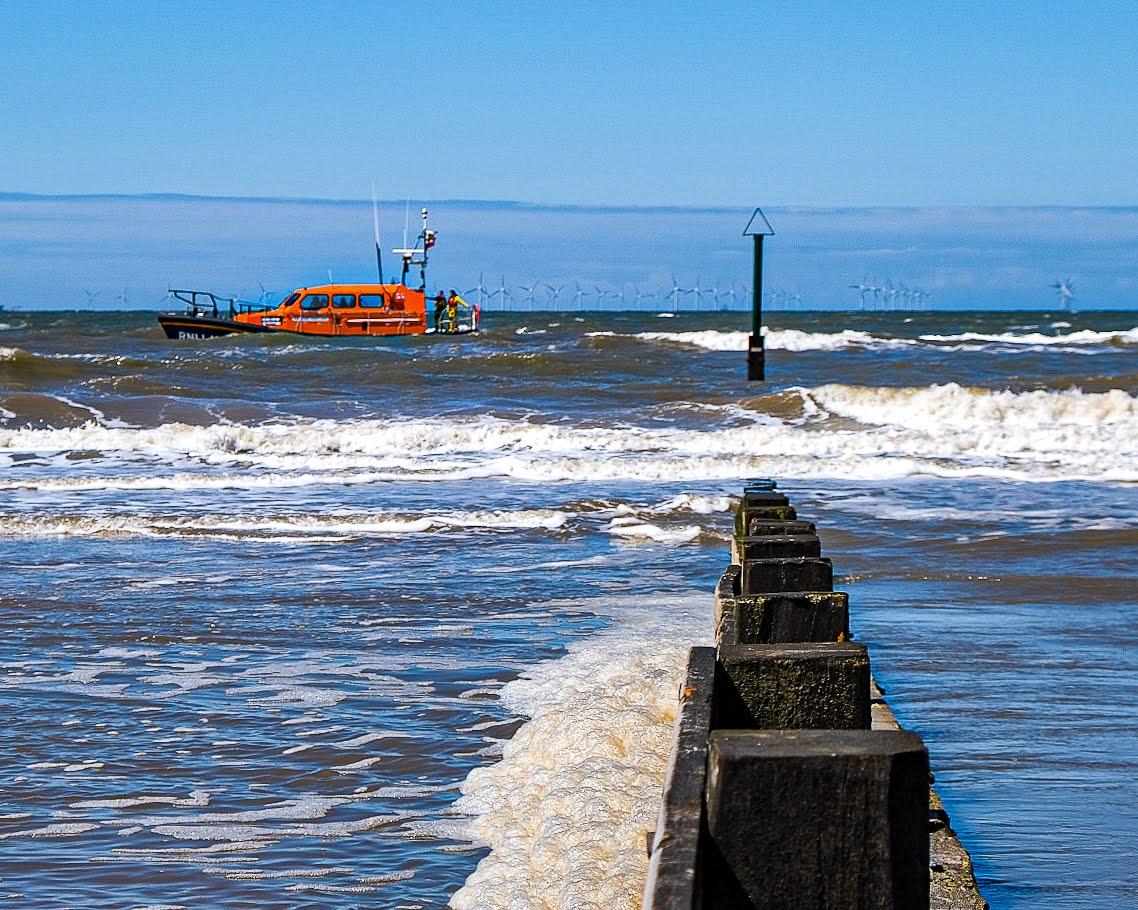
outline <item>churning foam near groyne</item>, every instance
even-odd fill
[[[566,657],[540,664],[502,690],[505,706],[529,719],[505,745],[500,762],[469,773],[453,810],[468,817],[466,835],[492,851],[450,901],[454,910],[609,910],[638,907],[647,868],[645,836],[654,826],[677,707],[676,690],[691,643],[705,637],[709,609],[705,592],[685,597],[653,598],[651,609],[617,607],[611,628],[570,649]]]

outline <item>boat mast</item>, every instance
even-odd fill
[[[422,208],[421,213],[423,227],[417,239],[419,245],[413,248],[406,247],[406,227],[405,230],[404,247],[392,251],[402,257],[402,272],[401,283],[405,286],[408,273],[411,266],[416,265],[420,266],[421,289],[425,291],[426,285],[426,268],[428,260],[428,252],[435,244],[437,237],[437,232],[428,228],[428,209]]]
[[[380,230],[378,208],[375,185],[373,180],[372,187],[372,201],[373,217],[374,237],[377,265],[378,280],[381,285],[383,284],[383,276],[381,246]]]
[[[424,291],[426,290],[426,282],[425,277],[429,250],[433,244],[434,232],[427,229],[428,210],[424,207],[421,211],[421,215],[423,227],[420,236],[420,248],[422,252],[421,258],[419,263],[420,267],[421,285]]]

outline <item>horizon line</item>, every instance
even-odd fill
[[[371,199],[291,196],[218,195],[170,192],[142,193],[34,193],[15,191],[0,191],[0,202],[61,201],[81,202],[86,201],[172,201],[227,202],[344,206],[371,205]],[[451,205],[500,209],[571,212],[637,212],[652,213],[736,214],[753,211],[755,205],[607,204],[543,202],[497,199],[427,198],[415,200],[417,205]],[[907,205],[897,204],[827,205],[819,204],[778,203],[762,206],[770,211],[825,213],[884,211],[1058,211],[1094,211],[1117,212],[1138,211],[1138,203],[1105,204],[997,204],[963,203]],[[407,199],[379,199],[379,203],[387,205],[407,204]]]

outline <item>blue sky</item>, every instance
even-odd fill
[[[0,46],[6,48],[0,110],[6,137],[0,145],[0,191],[41,193],[194,193],[212,195],[362,198],[375,177],[384,198],[464,198],[609,205],[1116,205],[1138,203],[1138,25],[1132,3],[804,3],[710,2],[694,4],[617,3],[171,3],[6,3],[0,15]]]

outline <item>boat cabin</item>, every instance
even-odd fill
[[[233,320],[270,329],[317,335],[385,335],[424,334],[427,325],[424,291],[395,284],[330,284],[296,290],[273,309],[236,314]]]

